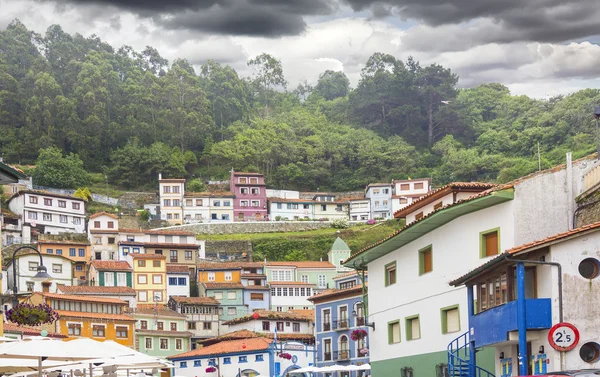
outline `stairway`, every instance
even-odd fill
[[[471,363],[470,351],[470,345],[468,333],[464,333],[452,341],[448,346],[448,377],[495,377],[492,373]]]

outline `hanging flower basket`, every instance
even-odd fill
[[[55,322],[59,317],[58,313],[52,309],[49,305],[43,304],[35,305],[27,302],[19,304],[7,311],[6,316],[7,320],[17,324],[31,326],[37,326],[43,324],[49,324]]]
[[[369,351],[368,348],[362,348],[364,349],[360,349],[359,352],[360,354],[364,356],[368,355]]]
[[[280,352],[279,357],[285,359],[290,360],[292,359],[292,355],[288,353],[281,353]]]
[[[354,341],[362,340],[362,339],[366,338],[368,334],[366,330],[362,329],[356,329],[358,330],[353,330],[350,335],[350,338]]]
[[[206,373],[212,373],[217,371],[217,368],[213,366],[210,366],[206,368]]]

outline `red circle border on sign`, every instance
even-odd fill
[[[548,336],[548,340],[551,347],[558,351],[565,352],[573,350],[578,344],[580,340],[580,335],[578,330],[575,326],[570,323],[565,322],[561,322],[554,325],[549,331]],[[572,345],[568,347],[562,347],[556,344],[553,339],[553,333],[560,327],[568,327],[573,331],[575,335],[575,339]]]

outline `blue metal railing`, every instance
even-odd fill
[[[471,360],[471,351],[468,333],[464,333],[452,341],[448,346],[448,373],[449,377],[496,377],[490,372],[477,366]]]

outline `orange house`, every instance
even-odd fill
[[[46,330],[65,335],[68,339],[89,338],[100,341],[111,340],[128,347],[134,347],[135,319],[124,313],[129,304],[125,300],[112,298],[35,292],[31,297],[32,303],[37,304],[43,302],[52,307],[59,315],[59,319],[53,324],[49,326],[43,326]]]
[[[198,277],[198,283],[212,282],[221,283],[240,283],[242,278],[242,274],[256,274],[263,269],[263,264],[258,262],[203,262],[197,263]]]
[[[87,264],[90,260],[91,256],[90,251],[91,247],[89,242],[81,242],[66,240],[38,240],[38,249],[43,255],[47,254],[54,255],[60,255],[74,262],[73,265],[73,279],[87,280]]]

